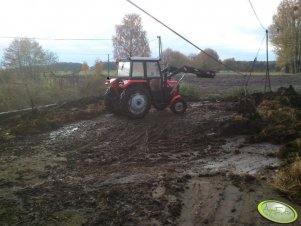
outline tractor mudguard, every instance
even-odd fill
[[[114,90],[114,94],[116,98],[117,97],[119,96],[118,87],[118,79],[116,78],[112,79],[111,80],[108,76],[107,79],[105,83],[105,84],[109,89],[110,87]]]
[[[182,98],[181,95],[178,95],[174,96],[170,102],[169,101],[168,107],[171,107],[174,103],[175,101]]]
[[[124,80],[122,84],[118,85],[121,87],[119,88],[125,89],[132,85],[143,85],[147,84],[147,80]]]

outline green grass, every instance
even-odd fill
[[[180,86],[180,94],[184,96],[190,96],[202,99],[207,99],[211,100],[222,99],[226,100],[227,99],[231,99],[236,98],[240,96],[245,93],[243,89],[239,88],[234,88],[227,90],[223,92],[207,92],[199,90],[198,87],[194,86],[193,84],[189,84],[184,82]],[[260,93],[264,92],[260,89],[254,89],[250,88],[247,90],[248,94]]]
[[[193,86],[186,83],[182,83],[180,86],[180,94],[184,96],[187,96],[200,97],[200,93],[197,88]]]

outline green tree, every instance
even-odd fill
[[[300,29],[301,31],[301,13],[300,6],[301,0],[283,0],[278,7],[277,12],[273,17],[273,22],[269,29],[270,33],[270,37],[271,41],[275,47],[275,52],[277,55],[277,62],[280,67],[285,68],[287,72],[297,73],[301,71],[301,67],[300,63],[301,57],[301,44],[300,40],[301,36]]]
[[[136,14],[128,14],[124,16],[121,25],[116,25],[116,34],[113,38],[114,56],[116,58],[121,57],[119,58],[124,58],[132,56],[150,56],[150,51],[149,44],[148,40],[146,36],[147,32],[143,30],[142,21],[140,16]]]
[[[39,73],[44,70],[44,71],[50,69],[50,66],[55,64],[57,62],[58,58],[56,54],[52,52],[43,49],[39,44],[39,43],[34,40],[26,38],[15,38],[12,42],[7,49],[4,50],[4,55],[2,64],[5,69],[10,69],[17,70],[21,74],[29,74],[35,77]]]
[[[204,50],[207,54],[206,54],[203,52],[201,52],[197,55],[193,55],[189,58],[191,58],[191,65],[197,68],[199,68],[205,70],[210,70],[219,71],[220,69],[221,64],[218,62],[220,61],[219,56],[216,51],[210,48],[208,48]],[[207,56],[210,55],[211,57]],[[215,59],[212,59],[213,58]]]

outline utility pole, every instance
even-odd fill
[[[159,58],[161,58],[162,50],[161,36],[157,36],[159,43]]]
[[[267,85],[269,87],[269,91],[271,91],[270,73],[269,72],[269,63],[268,48],[268,43],[269,39],[268,41],[269,38],[268,33],[268,29],[266,29],[266,74],[265,85],[265,89],[264,91],[266,92]]]
[[[109,78],[109,58],[110,54],[108,54],[108,56],[107,61],[108,59],[107,64],[107,75]]]

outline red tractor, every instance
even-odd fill
[[[205,71],[186,66],[180,68],[170,67],[161,70],[160,65],[160,59],[156,58],[142,57],[129,57],[131,58],[118,60],[118,73],[117,78],[110,79],[108,76],[106,83],[108,88],[105,94],[105,105],[108,111],[115,113],[123,113],[132,118],[142,118],[147,114],[152,104],[157,110],[162,110],[168,107],[176,114],[180,114],[184,113],[188,105],[179,93],[179,83],[183,78],[185,73],[193,73],[200,77],[212,78],[216,75],[214,71]],[[182,77],[178,81],[170,79],[173,76],[178,74],[183,73]]]

